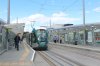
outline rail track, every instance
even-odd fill
[[[44,60],[45,59],[48,64],[50,64],[50,66],[85,66],[85,65],[78,62],[65,57],[61,55],[51,51],[38,51],[38,52],[41,56]]]
[[[56,64],[50,60],[48,56],[40,51],[37,51],[37,52],[47,63],[51,66],[56,66]]]
[[[40,56],[44,61],[45,59],[45,63],[46,63],[50,66],[98,66],[100,63],[99,64],[100,58],[100,53],[89,51],[83,50],[79,49],[81,50],[77,49],[71,48],[68,47],[68,48],[60,46],[61,47],[54,46],[50,45],[52,46],[49,46],[48,51],[37,51],[38,55],[40,55]]]
[[[94,52],[94,51],[89,51],[89,50],[88,51],[85,51],[80,49],[80,52],[76,50],[73,50],[73,48],[71,48],[71,50],[68,49],[68,47],[66,48],[66,47],[63,47],[63,49],[61,48],[62,46],[60,46],[60,48],[59,47],[56,47],[56,50],[58,48],[64,50],[66,49],[66,50],[74,53],[82,55],[82,56],[86,56],[92,58],[100,60],[100,53]],[[49,46],[50,47],[50,46]],[[53,47],[54,47],[54,46]],[[75,49],[75,48],[74,49]],[[77,49],[77,48],[76,49]]]

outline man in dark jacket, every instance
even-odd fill
[[[20,38],[19,34],[17,34],[14,39],[15,41],[15,49],[16,47],[18,51],[19,49],[19,44]]]

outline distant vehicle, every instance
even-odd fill
[[[40,50],[44,49],[42,50],[47,50],[48,46],[47,47],[48,41],[48,35],[47,30],[43,28],[40,28],[35,30],[34,28],[30,36],[30,44],[33,49],[42,49]]]

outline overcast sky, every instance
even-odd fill
[[[34,24],[34,27],[41,26],[50,26],[50,20],[52,25],[55,24],[64,24],[71,23],[75,25],[78,25],[83,24],[82,6],[82,0],[10,0],[11,2],[11,23],[16,23],[17,21],[17,16],[18,18],[18,23],[26,23],[25,31],[31,31],[31,23],[32,25],[33,27],[33,24]],[[85,10],[86,24],[91,23],[93,23],[100,22],[100,0],[85,0]],[[9,0],[0,0],[0,18],[4,19],[6,22],[7,18],[7,1]],[[33,23],[32,22],[32,21],[34,22],[36,23]]]

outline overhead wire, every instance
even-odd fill
[[[76,7],[77,3],[79,3],[79,1],[81,1],[81,0],[74,0],[74,1],[73,0],[71,4],[69,4],[68,6],[62,6],[62,8],[65,8],[62,11],[67,11],[67,10],[71,10],[73,7]],[[45,8],[46,5],[49,5],[47,0],[46,0],[40,4],[34,0],[30,0],[32,1],[35,2],[34,4],[37,4],[40,5],[39,11],[41,12],[41,11],[46,9],[47,10],[48,8]],[[55,0],[51,0],[51,2],[52,3],[51,6],[54,6],[56,2],[55,2]],[[49,9],[50,9],[50,8]]]
[[[64,5],[65,9],[63,11],[69,10],[74,7],[77,7],[75,5],[80,1],[78,0],[74,0],[72,3],[65,7]]]

